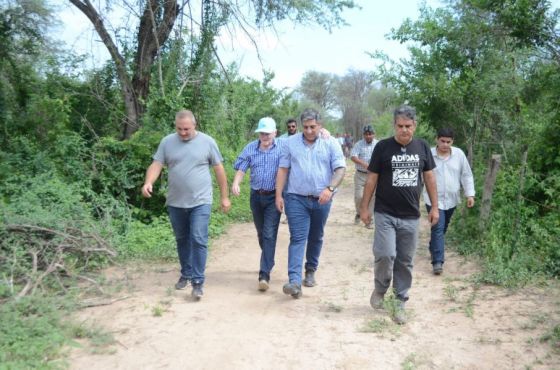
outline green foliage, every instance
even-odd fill
[[[126,141],[121,141],[108,137],[100,139],[92,148],[92,168],[90,173],[92,189],[98,193],[109,194],[115,198],[126,202],[142,211],[146,203],[140,192],[140,188],[143,183],[146,169],[152,161],[151,157],[155,151],[159,142],[162,137],[160,133],[147,130],[143,130],[138,132]],[[154,202],[150,204],[157,204],[157,209],[147,209],[161,214],[161,207],[164,197],[162,192],[156,191],[155,199],[160,201],[159,205]],[[142,219],[147,216],[145,212],[140,212],[137,216]]]
[[[0,305],[0,367],[10,369],[28,369],[32,368],[51,369],[56,369],[65,367],[63,362],[57,359],[61,356],[63,346],[70,343],[70,337],[68,333],[68,324],[67,315],[71,308],[68,304],[47,296],[24,297],[17,301],[10,301]]]
[[[454,128],[457,135],[455,144],[469,149],[473,158],[477,184],[480,188],[484,180],[485,162],[492,154],[501,153],[503,161],[492,197],[491,219],[482,226],[478,220],[478,209],[457,211],[450,234],[461,253],[479,255],[484,264],[483,281],[508,285],[521,285],[538,276],[558,276],[559,208],[557,197],[560,181],[560,158],[557,148],[559,126],[558,103],[560,67],[557,57],[558,38],[552,31],[557,23],[558,13],[550,13],[550,3],[543,1],[508,1],[462,0],[447,2],[445,7],[434,9],[423,6],[418,21],[407,20],[391,33],[391,38],[409,45],[411,59],[396,64],[381,54],[374,55],[384,62],[379,74],[384,82],[395,88],[402,99],[408,99],[418,110],[420,118],[416,136],[432,142],[437,129],[446,126]],[[528,161],[524,164],[523,155],[528,147]],[[476,192],[480,200],[481,188]]]
[[[161,260],[175,260],[177,256],[175,240],[168,218],[163,216],[153,218],[149,224],[144,223],[133,219],[128,226],[126,233],[121,236],[117,246],[120,258],[127,260],[142,260],[146,261]]]
[[[560,324],[557,324],[553,327],[546,333],[540,337],[540,341],[549,343],[553,349],[554,353],[558,354],[559,352],[560,354]]]
[[[4,297],[9,297],[19,292],[25,284],[33,283],[34,289],[49,290],[61,283],[53,277],[62,272],[65,277],[73,277],[85,271],[97,268],[105,265],[112,249],[109,241],[113,234],[111,219],[107,213],[108,207],[95,214],[91,210],[96,204],[83,200],[90,195],[78,185],[66,184],[57,178],[43,175],[33,178],[26,178],[19,189],[13,189],[8,203],[2,205],[2,223],[0,229],[0,269],[3,273],[1,279],[5,291],[1,292]],[[97,253],[93,251],[104,248],[107,253]]]
[[[508,286],[520,286],[540,276],[559,277],[560,273],[559,267],[560,255],[557,247],[560,236],[560,221],[555,213],[550,213],[544,217],[540,214],[539,205],[528,201],[517,204],[510,200],[517,198],[519,179],[519,167],[514,166],[501,169],[496,184],[492,201],[492,210],[491,219],[484,230],[479,230],[478,213],[475,209],[465,212],[461,210],[456,211],[453,222],[456,226],[450,228],[450,240],[456,245],[460,253],[478,255],[485,266],[481,277],[481,281]],[[527,183],[533,182],[529,178]]]

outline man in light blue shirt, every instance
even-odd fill
[[[255,132],[259,134],[259,139],[248,143],[235,162],[233,167],[237,170],[232,185],[232,193],[237,196],[240,194],[240,184],[246,172],[250,168],[250,205],[261,251],[260,266],[258,280],[258,289],[263,292],[269,289],[270,274],[274,265],[275,251],[280,217],[281,213],[275,207],[275,196],[276,176],[279,163],[280,155],[284,140],[275,140],[276,130],[276,123],[271,117],[264,117],[259,122]]]
[[[300,117],[303,132],[291,136],[285,141],[282,150],[276,182],[276,207],[281,213],[285,207],[290,233],[290,240],[288,256],[288,268],[289,282],[284,285],[283,292],[295,298],[301,297],[302,272],[304,253],[306,258],[304,286],[313,287],[316,283],[314,275],[318,267],[323,241],[324,227],[326,223],[334,195],[344,176],[346,168],[345,158],[339,144],[333,137],[324,138],[319,134],[322,127],[319,113],[313,109],[305,109]]]
[[[454,133],[451,128],[441,128],[437,134],[437,145],[431,149],[436,165],[435,171],[437,185],[439,217],[438,223],[432,226],[429,246],[434,274],[439,276],[443,271],[445,242],[444,237],[453,214],[457,206],[460,202],[460,189],[463,188],[464,194],[467,199],[467,208],[473,208],[475,201],[475,195],[474,180],[472,172],[466,156],[460,148],[453,147]],[[424,188],[424,198],[428,212],[431,210],[431,202]]]

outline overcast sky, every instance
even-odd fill
[[[217,39],[218,53],[223,63],[237,62],[240,66],[241,75],[249,76],[260,80],[263,76],[263,68],[275,72],[275,77],[271,84],[278,88],[295,88],[306,71],[312,70],[343,75],[348,69],[369,70],[375,69],[375,62],[366,53],[381,50],[394,59],[406,58],[408,54],[405,46],[393,41],[386,40],[385,35],[398,26],[407,18],[418,19],[421,0],[405,0],[379,1],[365,0],[359,2],[362,9],[345,11],[342,16],[350,25],[333,29],[331,33],[319,27],[303,27],[286,22],[280,23],[278,36],[269,31],[256,36],[262,63],[259,62],[255,48],[246,38],[239,36],[233,40],[229,35],[223,34]],[[76,50],[83,53],[92,51],[94,55],[89,59],[93,64],[98,63],[108,56],[106,50],[93,30],[87,18],[71,6],[62,8],[60,16],[63,25],[59,34],[61,39]],[[440,0],[425,1],[432,9],[441,5]],[[558,8],[560,0],[553,0],[553,7]]]

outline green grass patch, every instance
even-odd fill
[[[540,337],[540,342],[545,342],[550,344],[553,349],[554,353],[559,354],[560,354],[560,324],[559,324],[557,325],[556,325]]]
[[[38,295],[31,297],[25,297],[17,301],[10,301],[0,305],[0,367],[10,369],[28,369],[33,368],[54,369],[66,367],[61,359],[63,346],[71,343],[67,318],[68,313],[73,309],[69,301],[64,302],[56,299]]]
[[[370,320],[369,320],[365,322],[363,326],[359,329],[360,332],[367,333],[382,333],[386,331],[389,331],[391,327],[393,325],[390,321],[385,318],[378,318]]]

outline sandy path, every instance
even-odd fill
[[[404,327],[392,324],[386,311],[375,311],[368,306],[372,285],[372,231],[353,224],[352,174],[348,174],[344,185],[335,200],[326,229],[325,242],[317,276],[318,286],[304,289],[303,297],[297,301],[283,294],[282,287],[287,278],[288,226],[280,225],[276,267],[271,275],[271,289],[264,293],[256,291],[259,251],[253,224],[233,225],[227,233],[214,243],[208,264],[205,296],[201,302],[193,302],[189,296],[190,291],[175,291],[172,287],[178,276],[176,265],[126,266],[114,279],[134,287],[130,298],[108,305],[81,310],[78,318],[112,332],[118,344],[95,355],[89,346],[72,350],[69,362],[73,369],[332,369],[560,369],[560,356],[538,338],[560,318],[558,286],[545,296],[544,289],[527,289],[512,294],[496,287],[475,286],[467,280],[476,270],[476,266],[449,252],[444,274],[438,277],[432,275],[426,248],[427,224],[423,217],[421,245],[417,254],[411,298],[407,306],[411,319]],[[160,307],[163,311],[161,316],[153,315]]]

